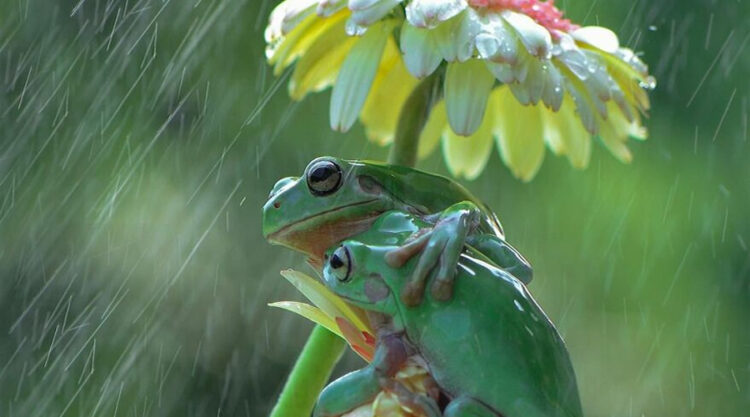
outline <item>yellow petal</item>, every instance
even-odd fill
[[[583,169],[588,165],[591,154],[591,136],[586,130],[583,124],[575,112],[573,100],[570,95],[566,94],[564,98],[560,111],[554,119],[561,133],[561,138],[565,151],[572,166],[579,169]]]
[[[311,301],[315,305],[330,317],[342,317],[348,320],[360,330],[374,334],[362,312],[357,312],[357,308],[349,305],[342,299],[312,277],[298,271],[288,269],[281,271],[281,275],[291,283]]]
[[[630,163],[632,160],[632,155],[624,141],[619,140],[611,125],[607,124],[602,124],[599,135],[603,143],[612,154],[620,161],[626,163]]]
[[[541,114],[543,122],[543,135],[548,147],[557,155],[561,155],[566,153],[566,148],[562,137],[564,133],[559,125],[558,116],[559,118],[559,113],[550,111],[541,110]]]
[[[430,155],[439,142],[443,132],[446,128],[447,123],[447,119],[444,100],[441,100],[435,104],[430,114],[427,122],[420,135],[418,147],[418,158],[422,159]]]
[[[454,176],[459,177],[464,177],[470,180],[475,179],[483,170],[488,162],[492,147],[492,130],[494,118],[494,113],[497,111],[495,106],[488,102],[487,109],[481,124],[474,134],[464,137],[457,135],[449,129],[445,129],[442,139],[442,147],[445,160],[449,169]]]
[[[494,90],[491,99],[495,101],[497,108],[493,131],[496,136],[502,159],[516,177],[524,181],[530,181],[540,168],[544,155],[544,142],[540,109],[536,106],[521,106],[516,100],[508,88],[501,87]]]
[[[348,37],[345,32],[345,20],[338,13],[335,18],[324,19],[334,21],[326,26],[326,30],[322,32],[297,63],[289,83],[290,95],[294,100],[300,100],[309,92],[321,90],[333,84],[340,68],[349,51],[356,41],[356,38]]]
[[[379,68],[359,118],[365,126],[367,135],[369,139],[382,145],[392,142],[400,114],[401,108],[418,81],[409,74],[402,60],[401,55],[394,39],[389,36]]]
[[[279,301],[281,302],[269,303],[268,306],[280,308],[297,314],[325,327],[332,332],[343,338],[344,337],[339,327],[331,317],[327,315],[317,307],[304,303],[289,301]]]
[[[296,59],[318,43],[319,37],[330,30],[330,28],[345,20],[349,15],[349,11],[345,9],[327,18],[321,18],[313,14],[307,17],[281,40],[278,45],[270,44],[267,53],[268,59],[270,64],[274,64],[274,74],[278,76],[284,68],[288,66]]]

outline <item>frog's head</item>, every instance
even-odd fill
[[[392,271],[384,262],[385,247],[377,247],[366,245],[360,242],[350,240],[337,247],[326,252],[323,273],[326,286],[338,295],[350,302],[368,311],[376,311],[391,316],[396,316],[398,312],[397,297],[394,297],[394,290],[389,279]]]
[[[377,216],[392,207],[392,200],[373,171],[381,172],[370,168],[369,164],[330,157],[321,157],[310,162],[301,177],[290,177],[279,180],[273,188],[267,201],[263,208],[263,234],[271,243],[283,245],[309,255],[315,264],[321,262],[325,249],[347,238],[367,229]]]

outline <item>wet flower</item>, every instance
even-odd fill
[[[591,137],[597,137],[619,159],[627,163],[632,157],[626,145],[627,137],[647,138],[640,118],[650,109],[646,91],[655,85],[644,63],[629,49],[622,47],[613,31],[600,27],[579,27],[563,17],[551,0],[408,0],[285,1],[274,10],[267,33],[268,57],[278,73],[297,60],[289,90],[295,100],[333,84],[330,113],[332,129],[347,131],[359,116],[369,138],[383,144],[392,142],[401,108],[420,80],[438,71],[444,78],[442,100],[436,105],[422,134],[420,156],[427,156],[440,142],[449,168],[454,175],[475,178],[483,169],[496,142],[503,161],[519,179],[531,180],[541,165],[547,145],[555,154],[567,156],[574,168],[586,167],[591,153]]]
[[[355,352],[368,362],[372,361],[376,341],[373,330],[364,312],[360,309],[347,303],[314,278],[294,270],[284,270],[281,274],[310,300],[314,305],[299,302],[283,301],[269,304],[298,314],[326,328],[344,339]],[[373,401],[346,413],[341,417],[425,417],[420,411],[411,409],[400,402],[396,394],[384,390],[377,394]],[[418,357],[410,357],[394,378],[412,393],[429,395],[437,399],[438,389],[428,371],[425,363]]]

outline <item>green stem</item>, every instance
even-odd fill
[[[421,81],[407,99],[400,113],[394,140],[388,159],[388,162],[393,164],[414,167],[416,163],[420,135],[428,119],[431,110],[440,92],[442,76],[442,71],[438,70],[428,77]]]
[[[334,334],[320,325],[316,325],[295,364],[276,404],[269,417],[309,417],[317,399],[318,395],[328,380],[333,369],[340,358],[346,345],[343,339]]]

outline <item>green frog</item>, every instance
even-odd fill
[[[531,267],[519,252],[507,243],[500,222],[490,209],[459,184],[447,178],[410,168],[369,161],[344,160],[332,157],[321,157],[310,162],[301,177],[290,177],[279,180],[273,188],[263,210],[263,234],[272,243],[282,245],[309,255],[310,263],[318,269],[321,265],[324,251],[333,245],[368,229],[381,214],[393,210],[418,216],[429,225],[389,252],[386,259],[390,267],[399,267],[419,253],[419,260],[401,294],[403,302],[411,307],[419,304],[423,295],[427,276],[433,269],[437,270],[431,289],[435,299],[447,300],[451,297],[456,268],[462,248],[466,243],[488,257],[489,261],[528,284],[532,277]]]
[[[382,388],[396,393],[402,403],[431,417],[581,417],[582,412],[573,368],[564,342],[553,325],[520,280],[492,264],[481,253],[468,249],[461,252],[452,298],[448,301],[437,301],[427,293],[419,306],[409,307],[397,295],[407,283],[405,279],[418,264],[412,260],[399,268],[392,267],[386,260],[388,253],[401,246],[415,233],[432,225],[404,212],[389,212],[379,217],[369,230],[327,251],[324,272],[324,283],[338,295],[368,312],[372,323],[377,323],[377,341],[375,358],[367,367],[344,376],[327,386],[320,395],[315,412],[316,417],[337,416],[369,402]],[[440,405],[431,397],[411,393],[392,378],[408,357],[420,357],[447,400]]]

